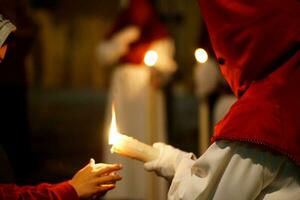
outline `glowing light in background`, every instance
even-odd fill
[[[156,51],[152,50],[148,50],[150,51],[147,51],[144,58],[144,62],[147,66],[152,67],[155,65],[158,59],[158,55]]]
[[[196,60],[200,63],[205,63],[208,59],[208,55],[206,51],[202,48],[199,48],[195,50],[195,56]]]

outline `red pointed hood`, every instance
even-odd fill
[[[224,76],[230,85],[233,91],[237,96],[241,96],[252,82],[264,78],[273,71],[280,67],[288,58],[291,51],[296,51],[296,45],[299,45],[299,14],[300,12],[298,0],[289,0],[283,4],[280,0],[251,1],[245,0],[234,1],[226,0],[213,0],[210,2],[200,0],[200,5],[209,30],[214,49],[217,57],[221,65],[221,70]]]
[[[199,0],[200,7],[208,28],[213,46],[223,74],[235,94],[239,99],[222,121],[217,124],[212,141],[223,139],[242,141],[254,143],[284,154],[300,165],[300,92],[299,87],[300,81],[300,5],[298,0],[287,0],[283,2],[279,0],[238,0],[234,1],[228,0]]]

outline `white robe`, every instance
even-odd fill
[[[169,200],[240,200],[300,200],[300,172],[299,167],[294,164],[283,156],[275,155],[271,153],[249,145],[236,142],[220,141],[211,145],[208,149],[199,159],[195,160],[184,158],[178,165],[167,196]]]

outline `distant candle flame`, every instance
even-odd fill
[[[120,142],[121,138],[121,134],[118,131],[116,123],[116,118],[114,105],[112,105],[112,117],[109,133],[109,143],[110,145],[114,145]]]
[[[158,59],[158,55],[156,51],[152,50],[148,50],[146,54],[145,53],[144,62],[147,66],[152,67],[155,65]]]
[[[208,60],[208,56],[207,52],[203,49],[201,48],[197,48],[199,49],[196,49],[195,53],[195,57],[198,62],[200,63],[204,63]]]

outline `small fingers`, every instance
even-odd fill
[[[98,168],[102,168],[106,166],[112,166],[116,164],[112,164],[100,163],[96,163],[94,159],[92,158],[91,157],[89,164],[93,166],[93,167],[97,169]]]
[[[115,188],[116,186],[116,184],[103,184],[99,186],[98,187],[98,192],[101,192],[108,191]]]
[[[92,158],[91,158],[89,163],[91,166],[95,166],[95,160]]]
[[[116,171],[122,169],[122,165],[118,164],[108,164],[104,166],[101,168],[96,169],[99,170],[96,173],[97,176],[100,176],[104,174],[109,174],[114,171]]]
[[[104,184],[113,183],[122,179],[122,177],[118,175],[109,175],[107,176],[103,176],[96,179],[96,181],[97,185],[102,184]]]
[[[106,166],[108,164],[100,163],[96,163],[94,166],[96,169],[101,168]]]

